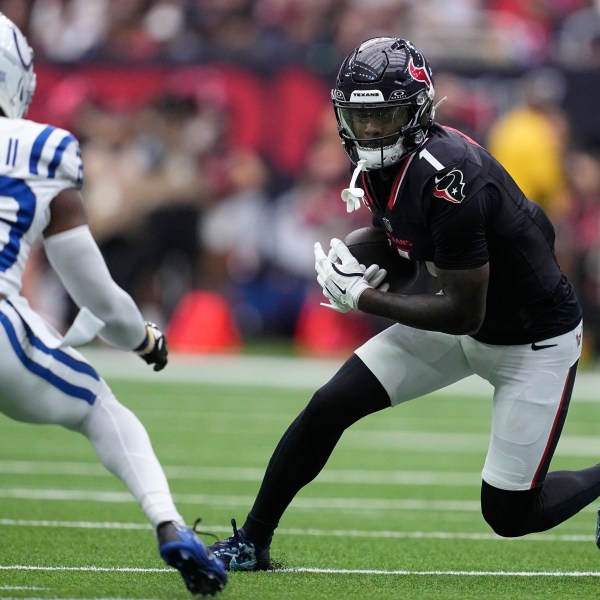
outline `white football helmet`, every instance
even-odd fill
[[[0,12],[0,107],[7,118],[22,118],[26,113],[35,90],[36,82],[36,76],[33,69],[33,52],[25,37],[14,23]]]

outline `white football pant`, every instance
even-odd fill
[[[31,423],[60,425],[81,433],[88,438],[103,465],[124,482],[154,527],[164,521],[183,522],[174,505],[166,478],[155,454],[145,428],[132,412],[117,401],[111,390],[85,358],[73,348],[49,348],[32,332],[9,302],[5,300],[0,303],[0,412],[15,420]]]
[[[430,332],[395,324],[368,341],[355,352],[374,374],[389,394],[393,405],[426,395],[474,374],[487,380],[494,386],[491,438],[482,474],[483,479],[492,486],[506,490],[528,490],[542,481],[558,439],[569,401],[575,373],[574,366],[581,354],[582,324],[567,334],[532,344],[506,346],[483,344],[466,335],[459,336],[436,332]],[[452,402],[450,397],[444,401]]]

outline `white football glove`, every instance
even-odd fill
[[[343,242],[335,237],[331,241],[331,249],[328,256],[326,256],[319,242],[315,243],[314,249],[315,257],[315,268],[318,274],[317,280],[323,289],[323,293],[330,303],[323,305],[339,312],[346,312],[351,309],[357,309],[358,300],[363,291],[368,288],[378,288],[382,291],[388,291],[388,283],[381,285],[388,272],[373,264],[366,271],[364,266],[360,265]]]
[[[365,270],[364,277],[367,282],[375,289],[379,291],[386,292],[389,290],[389,283],[385,282],[384,284],[384,280],[387,275],[387,271],[375,264],[374,264]]]
[[[322,292],[329,302],[328,303],[322,302],[320,305],[331,309],[343,314],[353,309],[349,306],[341,303],[335,300],[333,296],[329,294],[328,290],[325,288],[323,288]],[[327,256],[328,260],[334,263],[338,261],[337,253],[331,247]],[[364,265],[359,265],[363,271],[365,270]]]
[[[375,289],[385,292],[389,290],[389,283],[382,283],[387,274],[386,270],[380,268],[376,265],[371,265],[364,273],[364,279]],[[323,306],[341,313],[345,313],[351,311],[352,307],[337,301],[334,297],[330,295],[326,288],[323,289],[323,294],[329,301],[329,303],[319,303]],[[359,266],[364,269],[364,265]]]

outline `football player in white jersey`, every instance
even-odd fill
[[[179,570],[189,590],[198,594],[214,594],[225,587],[227,576],[221,564],[184,523],[174,504],[166,478],[144,427],[133,413],[119,403],[107,385],[85,358],[71,346],[90,342],[96,336],[121,349],[135,352],[158,372],[167,364],[166,338],[156,325],[144,320],[132,298],[114,282],[88,227],[80,190],[82,186],[82,163],[78,141],[68,131],[23,119],[35,89],[32,50],[18,28],[0,12],[0,354],[0,411],[9,417],[24,422],[61,425],[88,438],[103,465],[123,481],[156,531],[160,555],[170,565]],[[32,244],[41,238],[49,262],[80,310],[69,331],[62,337],[31,308],[20,292],[25,264]]]

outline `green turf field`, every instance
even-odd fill
[[[600,553],[594,545],[595,507],[591,507],[553,531],[519,540],[501,540],[490,531],[479,513],[479,477],[489,433],[490,402],[483,387],[470,386],[428,397],[365,419],[345,434],[324,472],[298,496],[284,517],[274,541],[272,556],[286,567],[284,571],[254,574],[233,574],[222,599],[443,599],[488,598],[525,599],[600,598]],[[103,471],[84,438],[57,428],[18,424],[1,417],[0,422],[0,598],[190,598],[177,572],[166,568],[158,556],[152,531],[120,482]],[[229,534],[231,516],[242,523],[256,492],[267,461],[281,434],[310,397],[311,392],[335,365],[328,363],[261,360],[175,359],[168,369],[157,375],[118,353],[99,367],[121,400],[136,412],[146,426],[169,477],[178,506],[189,523],[202,516],[202,528],[223,537]],[[598,386],[593,380],[573,404],[552,468],[580,468],[597,462],[600,403],[592,401]]]

